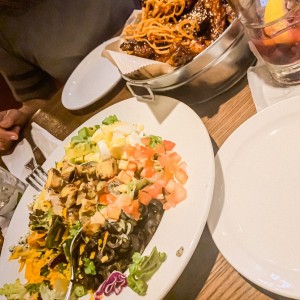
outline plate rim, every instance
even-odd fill
[[[232,132],[232,133],[225,141],[215,156],[215,163],[216,171],[215,178],[214,195],[212,200],[211,207],[207,222],[209,230],[214,241],[220,252],[232,267],[239,273],[252,283],[265,290],[280,296],[289,297],[300,299],[300,290],[296,294],[287,290],[281,289],[276,286],[271,288],[252,276],[253,272],[245,268],[231,252],[228,248],[231,240],[227,241],[228,246],[224,246],[224,241],[220,240],[218,235],[222,229],[217,225],[222,218],[222,214],[226,200],[222,200],[223,207],[220,209],[218,217],[214,215],[215,211],[212,210],[216,204],[215,194],[216,190],[221,187],[217,183],[220,177],[222,178],[224,169],[221,164],[223,163],[228,166],[228,161],[232,160],[227,158],[229,152],[235,150],[241,142],[237,142],[240,136],[247,131],[249,126],[253,126],[256,131],[257,127],[263,127],[277,119],[284,117],[292,112],[292,107],[297,107],[299,115],[300,113],[300,102],[297,96],[293,96],[278,102],[259,111],[248,119]],[[263,118],[267,115],[280,111],[280,114],[274,113],[274,118],[266,121]],[[248,262],[253,261],[253,259],[248,257]],[[223,161],[219,156],[224,156]],[[243,252],[238,249],[239,254]],[[243,136],[241,140],[246,139]],[[231,232],[228,229],[226,233]]]

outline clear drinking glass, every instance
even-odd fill
[[[20,180],[14,176],[9,172],[0,166],[0,216],[3,216],[12,211],[16,206],[24,191],[25,191],[26,185]]]
[[[230,4],[235,11],[245,28],[246,33],[252,42],[273,78],[279,83],[283,85],[294,85],[300,83],[300,0],[230,0]]]

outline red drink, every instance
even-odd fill
[[[298,32],[299,38],[283,43],[273,41],[269,38],[264,35],[262,35],[260,39],[252,39],[252,41],[265,62],[275,65],[287,65],[292,64],[300,60],[300,28],[298,28]],[[290,29],[284,33],[291,34],[295,30]]]
[[[271,74],[279,83],[288,84],[300,84],[300,4],[298,4],[284,16],[266,24],[262,21],[257,24],[247,24],[246,27],[247,34],[255,46],[260,55],[266,64]]]

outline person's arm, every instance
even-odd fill
[[[54,79],[49,75],[38,67],[31,64],[13,53],[11,53],[2,48],[0,42],[0,71],[10,88],[14,97],[18,101],[23,103],[20,109],[9,109],[4,111],[0,111],[0,155],[7,154],[17,142],[20,138],[20,130],[37,110],[42,107],[46,100],[38,100],[40,99],[48,99],[56,90]],[[1,99],[1,101],[5,101],[5,99]]]

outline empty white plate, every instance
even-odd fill
[[[231,265],[246,278],[263,288],[277,294],[293,298],[300,299],[300,100],[298,96],[278,103],[260,112],[241,125],[223,144],[215,158],[216,168],[216,179],[213,199],[208,221],[209,229],[218,248]]]
[[[101,54],[106,45],[119,39],[119,36],[114,38],[100,45],[88,54],[75,69],[65,84],[62,94],[62,103],[65,108],[72,110],[77,110],[91,105],[108,92],[121,80],[121,76],[116,66],[115,66],[107,59],[101,56]]]

